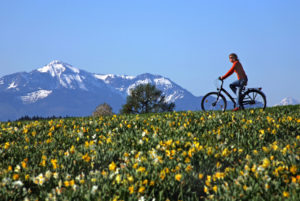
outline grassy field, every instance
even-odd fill
[[[300,200],[300,105],[294,106],[268,108],[264,111],[260,110],[251,110],[235,112],[180,112],[140,115],[117,115],[109,117],[91,118],[74,118],[21,122],[10,122],[0,123],[0,200],[157,200],[263,200]]]

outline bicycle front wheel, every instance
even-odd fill
[[[247,91],[242,95],[241,99],[240,106],[243,110],[244,109],[258,108],[265,109],[266,105],[266,98],[264,94],[264,93],[259,90],[255,89],[252,89]]]
[[[224,96],[221,94],[218,95],[218,92],[211,92],[207,94],[203,97],[201,104],[201,107],[203,111],[216,110],[220,110],[224,112],[226,110],[227,102]]]

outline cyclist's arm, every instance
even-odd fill
[[[235,62],[229,71],[223,76],[221,76],[222,81],[223,80],[230,76],[232,74],[233,74],[235,67],[237,63],[238,62]]]

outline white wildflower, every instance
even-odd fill
[[[11,184],[16,187],[20,187],[24,185],[22,182],[23,181],[17,180],[19,181],[15,181]]]
[[[47,170],[45,174],[45,177],[48,179],[50,179],[52,175],[52,172],[48,170]]]
[[[53,176],[55,179],[58,179],[58,174],[59,173],[55,172],[54,171]]]
[[[145,200],[144,196],[143,196],[139,198],[138,201],[145,201]]]
[[[92,188],[91,193],[94,194],[96,194],[94,193],[98,190],[98,186],[94,185]]]
[[[19,171],[20,173],[21,167],[18,165],[16,166],[14,171],[18,173]]]

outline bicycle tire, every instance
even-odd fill
[[[202,110],[205,111],[214,110],[206,106],[206,103],[213,101],[212,100],[217,98],[218,94],[218,92],[211,92],[207,94],[202,98],[201,105]],[[220,108],[220,109],[224,112],[226,109],[227,105],[227,101],[225,97],[221,94],[219,95],[219,99],[221,98],[223,102],[223,106],[221,103]],[[214,107],[212,104],[211,107]],[[217,111],[219,108],[216,108]]]
[[[241,109],[259,108],[264,109],[266,108],[266,104],[267,104],[266,100],[266,96],[265,95],[262,91],[256,89],[252,89],[247,91],[243,94],[242,95],[240,99],[240,104],[239,104]],[[259,100],[259,97],[261,97],[261,100]],[[260,96],[257,96],[258,95]]]

